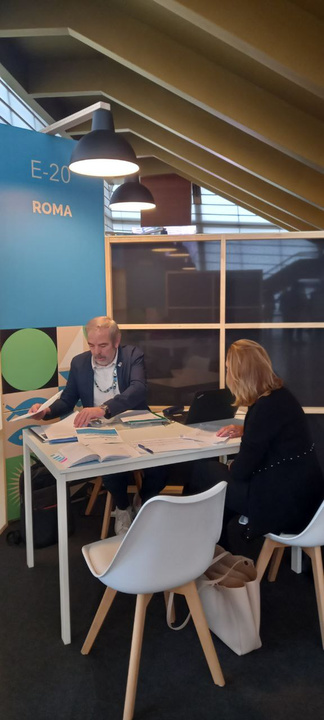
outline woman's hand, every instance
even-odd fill
[[[216,434],[218,437],[222,437],[237,438],[242,437],[243,433],[243,425],[240,425],[233,424],[222,427]]]

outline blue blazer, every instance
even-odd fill
[[[117,365],[117,375],[120,394],[109,400],[108,405],[112,416],[131,409],[147,409],[147,387],[143,353],[140,349],[134,346],[125,345],[118,348]],[[74,357],[72,361],[67,384],[60,398],[51,405],[49,414],[46,419],[58,417],[73,412],[76,404],[80,399],[83,407],[94,407],[94,375],[91,360],[91,352],[87,351]]]

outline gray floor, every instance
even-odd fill
[[[71,595],[73,630],[72,645],[64,646],[60,639],[57,546],[36,551],[36,567],[31,570],[26,568],[24,547],[9,547],[3,534],[0,539],[1,595],[0,657],[1,665],[0,711],[4,720],[121,720],[131,634],[134,597],[118,595],[89,657],[81,656],[80,649],[102,594],[102,585],[90,575],[80,552],[82,544],[98,538],[102,512],[99,504],[92,517],[82,517],[83,503],[78,503],[74,508],[76,532],[70,539]],[[312,578],[308,571],[298,576],[291,572],[288,556],[281,567],[277,583],[262,582],[262,649],[240,658],[215,637],[215,643],[226,681],[225,688],[214,687],[191,621],[182,632],[173,632],[166,627],[163,597],[158,595],[154,597],[148,609],[135,713],[137,720],[215,719],[232,720],[314,719],[324,717],[324,654],[321,644]],[[240,539],[239,526],[234,522],[231,531],[231,539],[239,552],[256,558],[260,545],[260,540],[247,545]],[[184,607],[179,606],[179,616],[184,613]]]

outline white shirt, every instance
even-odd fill
[[[108,365],[104,366],[96,364],[93,357],[91,358],[92,366],[94,373],[94,406],[96,407],[100,406],[119,393],[118,379],[116,376],[116,385],[113,389],[114,379],[114,372],[116,368],[117,358],[117,351],[114,360]]]

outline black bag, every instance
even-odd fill
[[[32,501],[34,548],[42,548],[58,543],[57,507],[57,503],[56,482],[54,477],[40,461],[37,459],[31,467]],[[20,531],[12,531],[7,534],[7,542],[10,544],[18,544],[26,541],[25,522],[24,479],[24,472],[22,472],[19,479],[20,505]],[[67,487],[68,513],[68,532],[70,536],[74,531],[69,490]]]

